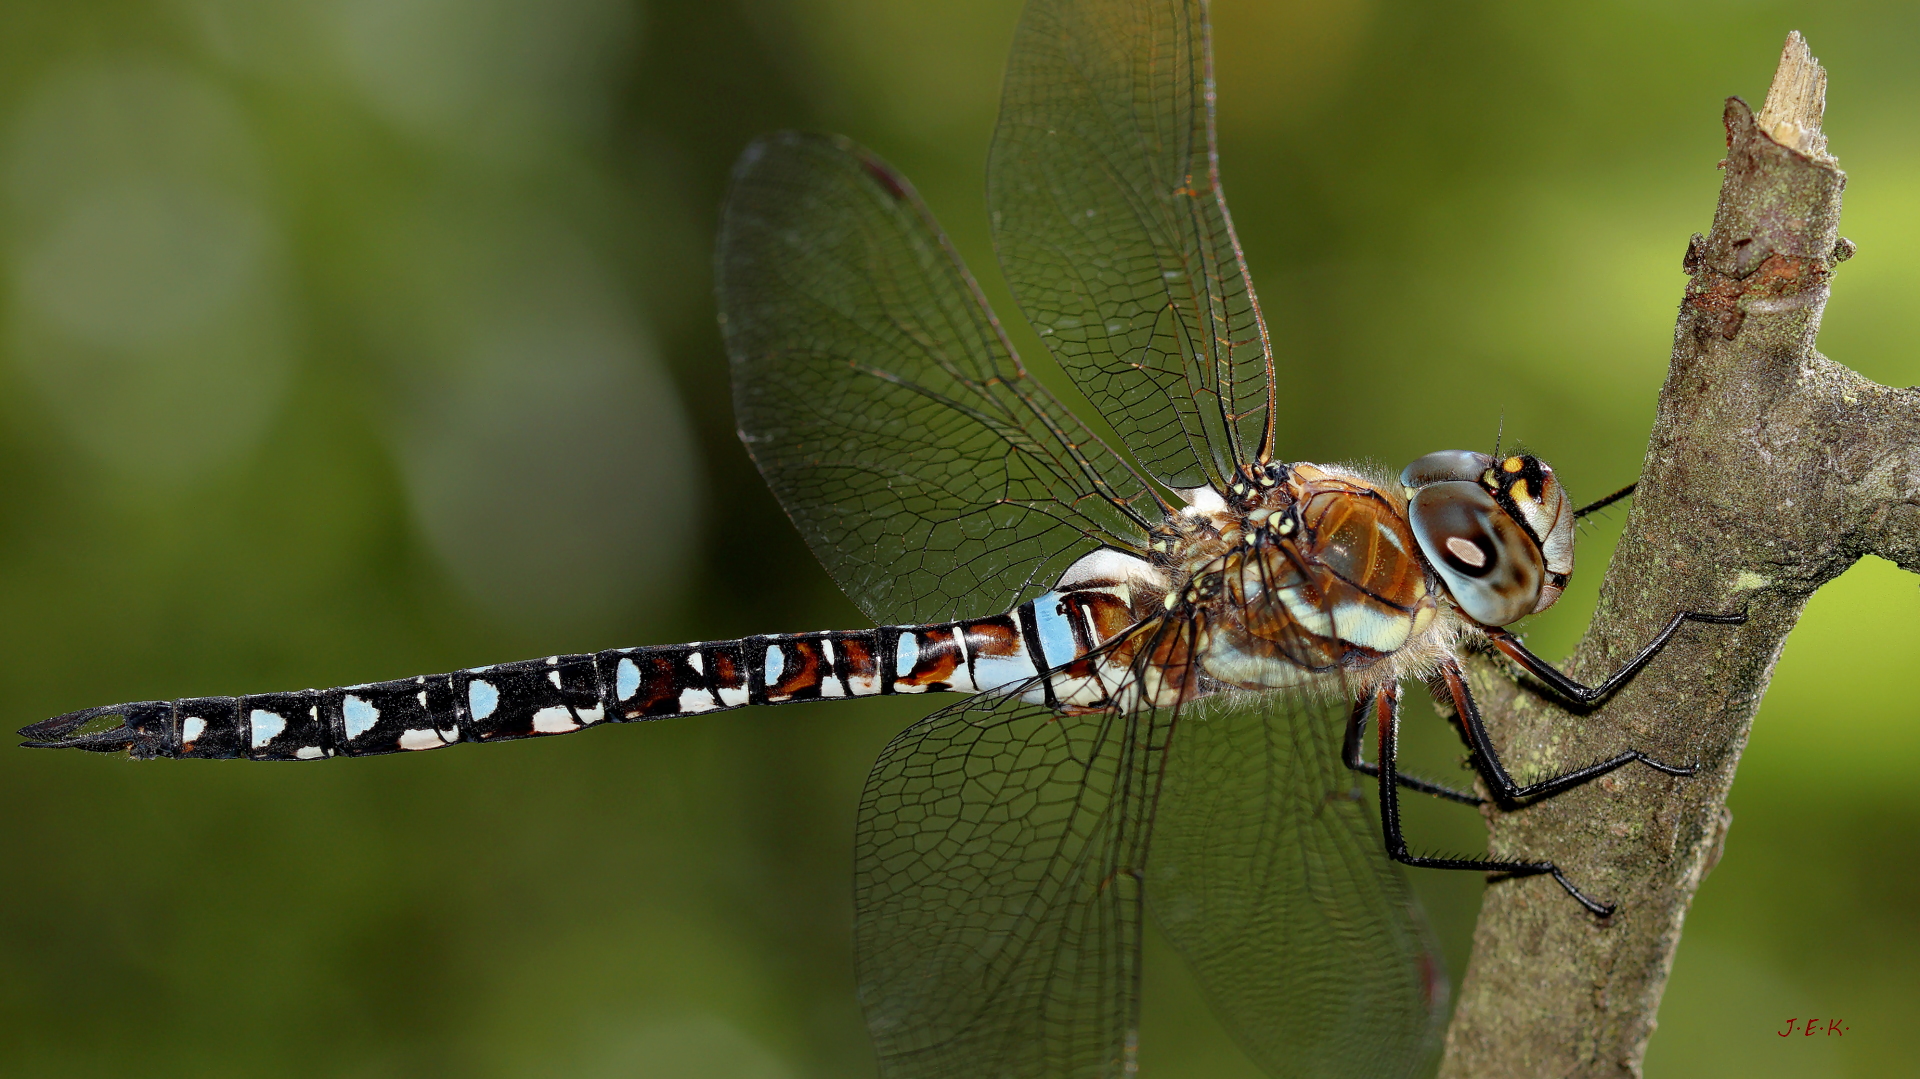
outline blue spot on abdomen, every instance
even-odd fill
[[[469,684],[469,699],[470,713],[475,720],[487,719],[497,708],[499,699],[498,689],[487,681],[476,679]]]
[[[366,701],[354,695],[346,695],[343,701],[343,712],[346,736],[351,739],[359,737],[371,729],[378,722],[378,712]]]

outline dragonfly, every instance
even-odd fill
[[[1612,499],[1577,510],[1553,470],[1533,455],[1438,451],[1390,477],[1353,467],[1275,460],[1275,436],[1306,403],[1308,371],[1280,371],[1219,183],[1205,0],[1030,0],[1018,24],[989,165],[988,200],[1000,266],[1022,313],[1119,447],[1102,438],[1025,366],[975,281],[909,182],[873,154],[839,137],[782,132],[754,142],[737,164],[718,239],[717,290],[740,437],[812,551],[875,627],[566,654],[334,689],[123,703],[79,710],[23,729],[29,745],[164,758],[318,760],[520,739],[760,705],[943,691],[965,695],[895,737],[872,768],[858,809],[855,936],[859,990],[881,1074],[889,1079],[1124,1077],[1138,1072],[1143,933],[1154,918],[1248,1056],[1276,1076],[1390,1076],[1416,1071],[1431,1053],[1448,998],[1442,962],[1398,865],[1551,879],[1595,918],[1613,912],[1548,859],[1417,855],[1402,834],[1400,791],[1511,810],[1634,763],[1682,778],[1694,770],[1633,751],[1525,784],[1506,770],[1476,708],[1461,659],[1490,648],[1575,711],[1594,706],[1635,675],[1686,622],[1737,624],[1744,616],[1681,611],[1619,671],[1588,687],[1534,655],[1508,627],[1556,602],[1572,575],[1575,520]],[[1457,790],[1398,771],[1402,686],[1418,682],[1450,713],[1486,793]],[[1376,781],[1378,800],[1360,798],[1356,773]]]

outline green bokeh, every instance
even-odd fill
[[[706,272],[716,210],[733,155],[757,132],[790,125],[842,131],[878,149],[918,183],[1008,317],[985,231],[983,164],[1015,0],[168,0],[90,4],[9,0],[0,10],[0,484],[0,694],[7,727],[104,701],[338,685],[563,651],[860,624],[791,531],[734,440]],[[873,701],[727,714],[488,749],[299,766],[152,762],[0,750],[0,1074],[26,1076],[638,1076],[762,1079],[871,1074],[853,993],[848,925],[852,810],[867,763],[917,707]],[[1219,0],[1217,19],[1224,179],[1289,379],[1281,450],[1290,457],[1391,463],[1504,435],[1549,458],[1577,494],[1601,494],[1633,477],[1663,372],[1687,236],[1711,220],[1724,95],[1760,98],[1785,31],[1800,28],[1831,71],[1828,134],[1851,180],[1843,229],[1860,251],[1838,274],[1821,347],[1880,382],[1920,383],[1911,298],[1920,290],[1920,7],[1892,2],[1493,3]],[[1651,1076],[1884,1076],[1912,1070],[1920,985],[1920,708],[1912,702],[1920,596],[1912,577],[1875,562],[1820,593],[1787,648],[1736,784],[1727,856],[1699,894],[1647,1065]],[[1156,943],[1142,1054],[1161,1077],[1251,1075]],[[1619,516],[1590,530],[1577,587],[1532,633],[1547,655],[1565,653],[1585,620]],[[1428,874],[1418,880],[1459,970],[1480,884]],[[1473,816],[1428,813],[1415,822],[1434,847],[1476,845]],[[1843,1020],[1845,1036],[1776,1038],[1789,1017]],[[1414,734],[1444,764],[1445,737]]]

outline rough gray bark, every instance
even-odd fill
[[[1488,814],[1496,857],[1551,857],[1591,894],[1620,905],[1608,924],[1584,914],[1548,877],[1500,882],[1487,890],[1441,1073],[1444,1079],[1637,1075],[1690,900],[1718,856],[1730,819],[1724,803],[1751,723],[1786,637],[1813,591],[1870,553],[1920,573],[1920,388],[1885,388],[1818,354],[1814,341],[1834,266],[1852,252],[1837,232],[1844,181],[1819,132],[1825,76],[1794,34],[1759,118],[1738,97],[1727,101],[1725,177],[1710,233],[1691,241],[1670,366],[1626,531],[1607,571],[1595,617],[1565,669],[1592,683],[1634,652],[1677,610],[1749,613],[1744,626],[1688,625],[1657,660],[1601,709],[1581,717],[1554,707],[1484,659],[1472,674],[1494,738],[1521,779],[1591,762],[1630,746],[1666,760],[1702,766],[1693,778],[1670,778],[1635,765],[1526,811]]]

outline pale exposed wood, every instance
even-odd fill
[[[1821,129],[1825,111],[1826,73],[1813,55],[1798,30],[1788,33],[1773,80],[1758,118],[1758,126],[1780,144],[1815,157],[1826,156],[1826,139]]]

